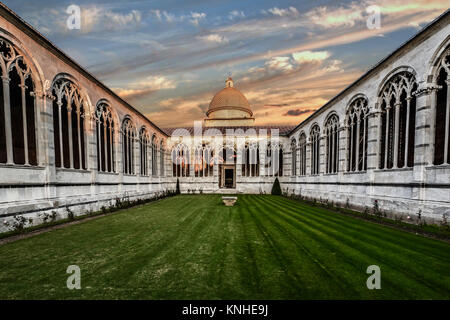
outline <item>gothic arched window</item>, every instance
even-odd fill
[[[204,176],[205,162],[204,154],[204,150],[203,146],[198,146],[194,151],[194,171],[195,177],[202,177]]]
[[[190,165],[190,155],[188,147],[182,144],[177,144],[172,150],[172,156],[173,176],[176,177],[189,177]]]
[[[205,147],[204,145],[204,150],[205,176],[213,176],[214,162],[214,151],[212,147],[208,145],[206,145]]]
[[[307,145],[306,136],[303,132],[300,136],[299,141],[299,175],[302,176],[306,175],[306,157]]]
[[[436,82],[439,87],[436,98],[435,124],[434,157],[434,165],[445,164],[449,164],[450,160],[450,81],[450,49],[447,49],[444,54],[439,63],[437,71],[437,77]]]
[[[367,154],[368,132],[368,116],[369,110],[367,101],[364,97],[359,97],[351,102],[347,114],[347,134],[348,138],[347,159],[347,171],[362,171],[367,169]]]
[[[316,124],[311,130],[310,134],[311,150],[311,173],[312,175],[316,175],[320,173],[320,129],[318,125]]]
[[[148,152],[150,141],[149,135],[146,129],[145,128],[141,128],[139,135],[140,153],[140,174],[144,176],[148,176],[149,174],[148,167]]]
[[[134,146],[134,142],[136,138],[136,130],[132,120],[128,118],[123,121],[122,127],[122,131],[123,165],[123,173],[128,174],[135,174]]]
[[[259,176],[260,172],[259,168],[260,164],[259,149],[257,144],[255,143],[249,143],[244,146],[243,158],[242,171],[242,176],[251,177],[255,177]]]
[[[160,176],[163,177],[165,176],[165,154],[164,145],[163,141],[161,141],[160,146]]]
[[[213,165],[214,167],[213,158],[213,151],[211,147],[205,144],[201,144],[203,145],[197,147],[194,152],[194,169],[195,177],[207,177],[213,175]]]
[[[105,103],[99,103],[97,107],[95,115],[96,127],[97,151],[97,165],[98,171],[107,172],[115,172],[114,149],[114,134],[115,126],[111,108]]]
[[[156,137],[155,135],[152,136],[151,149],[152,153],[151,157],[152,175],[153,176],[157,176],[157,157],[158,159],[157,153],[158,149]]]
[[[37,110],[35,105],[34,86],[30,67],[26,62],[23,56],[14,46],[4,39],[0,39],[0,70],[3,83],[0,87],[0,163],[28,165],[37,165],[37,143],[36,138],[37,134]]]
[[[392,77],[383,88],[381,95],[382,100],[381,107],[382,114],[381,118],[380,151],[380,158],[379,168],[384,169],[408,167],[413,167],[414,157],[415,116],[416,112],[416,100],[413,94],[417,86],[414,75],[406,71],[397,74]]]
[[[278,143],[271,143],[269,142],[267,146],[266,153],[266,166],[265,164],[266,171],[266,175],[271,176],[283,176],[283,151],[281,147],[280,147]]]
[[[326,169],[326,173],[338,173],[339,157],[339,119],[337,115],[333,113],[327,120],[325,124],[325,142],[326,144],[325,149]]]
[[[291,144],[291,153],[292,157],[291,166],[291,174],[292,176],[296,176],[297,174],[297,144],[295,139],[292,139]]]
[[[284,173],[284,153],[282,148],[280,147],[278,151],[278,173],[277,175],[281,177]]]
[[[77,85],[70,80],[64,78],[60,78],[53,83],[53,95],[55,99],[53,103],[53,116],[54,130],[55,152],[55,162],[57,167],[81,169],[86,169],[85,138],[85,120],[87,113],[87,104]]]

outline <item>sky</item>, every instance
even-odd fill
[[[354,81],[365,72],[450,7],[450,0],[389,0],[335,1],[313,0],[306,1],[230,0],[192,0],[132,1],[99,0],[95,1],[73,0],[2,0],[5,4],[81,65],[160,127],[192,126],[194,120],[202,120],[214,94],[225,86],[225,79],[231,75],[237,88],[247,97],[254,113],[256,125],[296,125]],[[71,5],[78,5],[81,13],[80,29],[69,29],[66,22],[70,17],[66,9]],[[380,13],[379,29],[375,15],[377,7]]]

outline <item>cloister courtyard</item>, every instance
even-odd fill
[[[0,245],[0,299],[450,299],[450,243],[385,226],[279,196],[263,195],[239,195],[235,207],[224,207],[220,195],[180,195],[142,205],[10,243]],[[365,272],[369,265],[379,265],[381,273],[381,290],[369,290],[365,284],[370,275]],[[81,289],[69,290],[66,285],[68,275],[65,271],[69,265],[79,265],[81,273]]]

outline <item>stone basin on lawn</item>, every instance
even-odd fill
[[[227,206],[234,206],[235,202],[236,204],[237,198],[237,197],[228,196],[224,196],[223,195],[222,200],[226,207]]]

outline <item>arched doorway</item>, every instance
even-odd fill
[[[235,149],[232,147],[224,147],[221,152],[219,156],[219,187],[222,188],[232,189],[236,188],[236,158],[237,158]]]

